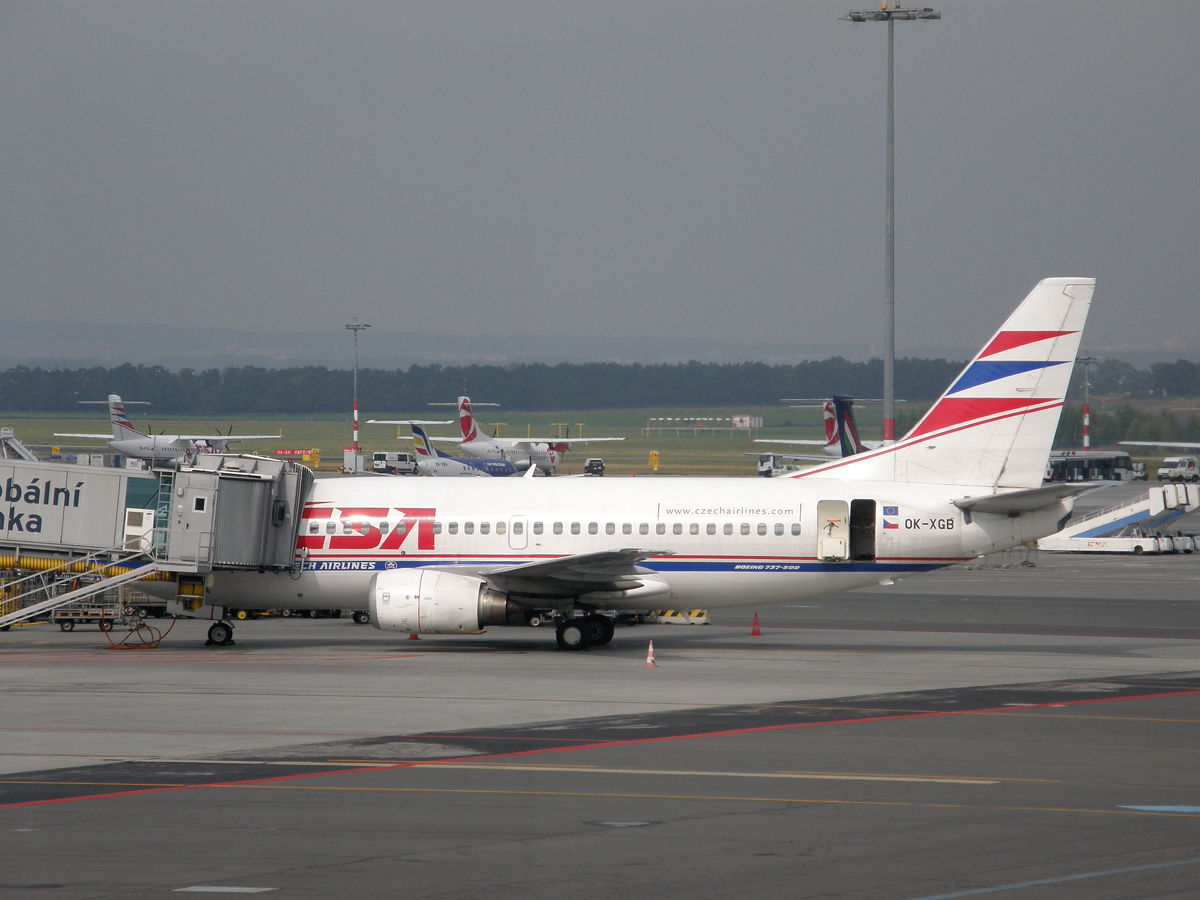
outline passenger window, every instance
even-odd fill
[[[757,527],[757,534],[761,536],[765,536],[768,532],[767,525],[764,523],[759,523]]]
[[[724,526],[723,531],[725,535],[732,535],[734,531],[732,523],[726,523]]]
[[[615,523],[608,522],[610,523],[606,523],[605,532],[607,535],[611,535],[615,534]]]
[[[580,523],[576,522],[572,522],[570,528],[570,533],[574,535],[580,534]]]
[[[675,523],[672,527],[672,533],[675,535],[681,535],[683,531],[682,523]]]
[[[381,534],[387,534],[389,530],[389,525],[387,521],[380,521],[379,526],[379,530]]]
[[[743,535],[749,535],[750,533],[751,527],[749,523],[741,523],[740,528],[740,533]]]
[[[689,527],[689,533],[692,535],[699,535],[699,523],[691,523]]]
[[[639,534],[645,535],[649,533],[649,527],[648,523],[641,523],[639,526]]]
[[[434,535],[441,534],[442,530],[442,523],[435,520],[432,525],[432,531]]]
[[[453,521],[448,524],[448,530],[449,534],[457,534],[458,530],[458,523]]]
[[[484,535],[489,534],[490,530],[490,523],[486,522],[481,522],[479,527],[480,533]]]
[[[791,533],[793,536],[797,536],[801,534],[801,527],[799,523],[793,523],[791,526]]]
[[[656,534],[660,535],[664,535],[666,532],[666,527],[665,523],[656,523]]]
[[[708,523],[706,526],[706,533],[709,535],[716,535],[716,527],[715,523]]]
[[[539,521],[533,524],[533,533],[536,535],[541,535],[543,532],[543,523]]]
[[[512,524],[512,531],[514,535],[519,535],[523,533],[523,523],[519,521],[514,521]]]
[[[588,523],[588,533],[593,535],[598,533],[598,524],[594,522]]]
[[[504,535],[506,532],[506,523],[502,522],[496,522],[496,534],[500,535]]]
[[[563,533],[563,524],[560,522],[554,522],[553,525],[553,534],[559,535]]]
[[[336,531],[336,524],[333,520],[326,523],[326,532],[329,534],[334,534]]]
[[[309,530],[310,534],[318,534],[320,529],[319,527],[319,523],[315,521],[310,523]]]
[[[343,522],[343,534],[349,534],[353,533],[353,527],[352,523],[348,522]]]
[[[404,535],[406,532],[406,523],[401,522],[396,525],[395,532]]]
[[[465,522],[463,526],[463,530],[465,534],[474,534],[474,522]]]
[[[785,530],[783,523],[777,523],[774,527],[774,534],[777,536],[782,536]]]
[[[622,528],[622,534],[632,534],[632,523],[623,523]]]
[[[370,526],[368,522],[364,521],[359,523],[358,524],[358,529],[360,533],[365,536],[370,534]]]

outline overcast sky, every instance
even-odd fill
[[[600,335],[841,344],[882,341],[886,25],[842,23],[843,3],[565,2],[302,3],[242,2],[0,3],[0,319],[177,324],[259,330],[336,331],[353,314],[383,330],[479,335]],[[1040,277],[1093,275],[1100,279],[1084,345],[1105,352],[1200,357],[1200,3],[968,3],[949,2],[941,22],[897,24],[897,348],[978,346]]]

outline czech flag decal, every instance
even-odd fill
[[[889,521],[887,517],[899,517],[898,506],[883,506],[882,512],[883,516],[883,528],[886,530],[895,529],[899,529],[899,525],[898,521]]]

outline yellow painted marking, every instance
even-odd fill
[[[583,771],[605,774],[776,779],[935,783],[983,785],[998,784],[998,779],[987,779],[941,776],[921,776],[843,773],[789,772],[763,773],[747,772],[635,769],[597,768],[584,769]],[[438,763],[418,764],[412,768],[500,770],[550,772],[579,772],[579,769],[550,765],[522,765],[475,763]]]

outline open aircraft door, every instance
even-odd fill
[[[820,500],[817,505],[817,523],[818,527],[817,556],[820,560],[834,561],[846,560],[849,556],[849,541],[850,531],[849,527],[850,511],[848,502],[840,500]]]

